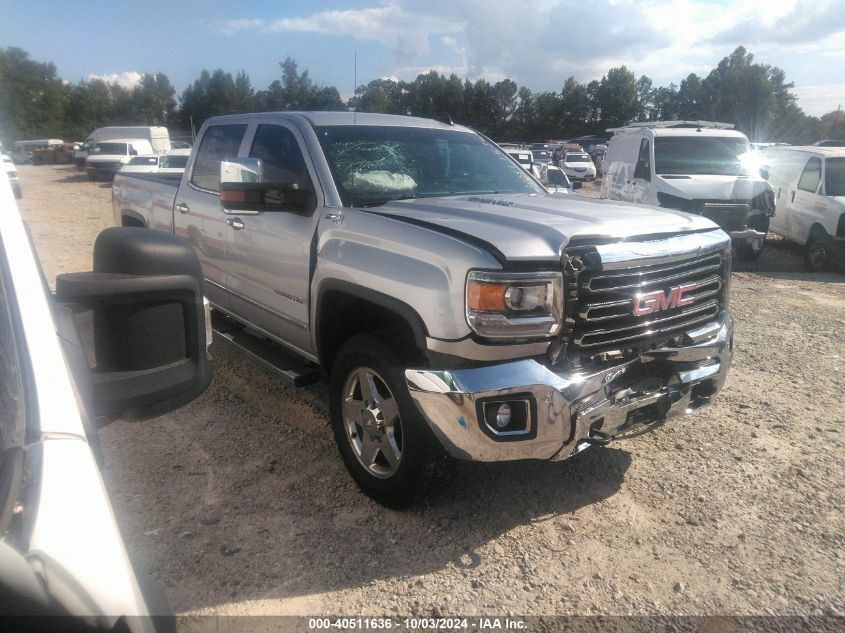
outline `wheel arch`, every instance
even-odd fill
[[[144,228],[148,227],[146,220],[142,215],[132,210],[125,209],[121,211],[121,225],[125,227],[132,227],[132,226]]]
[[[402,301],[380,292],[347,281],[330,279],[322,282],[318,289],[314,325],[315,346],[319,362],[324,371],[328,372],[340,347],[347,340],[358,333],[386,330],[396,331],[403,343],[422,351],[426,349],[427,327],[416,310]]]

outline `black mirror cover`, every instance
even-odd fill
[[[572,184],[572,189],[578,189],[582,188],[583,184],[581,181],[573,181]]]
[[[72,304],[82,310],[92,309],[95,365],[91,373],[92,393],[89,409],[93,415],[140,419],[162,414],[179,407],[200,395],[207,387],[211,378],[211,366],[206,350],[206,328],[202,289],[203,276],[197,256],[189,244],[176,236],[144,228],[121,227],[106,229],[97,239],[94,249],[94,272],[60,275],[56,281],[56,299],[62,304]]]
[[[266,211],[301,210],[308,208],[314,193],[296,183],[244,182],[221,182],[220,196],[223,209],[230,212],[251,211]]]

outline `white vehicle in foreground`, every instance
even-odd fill
[[[603,198],[663,207],[700,215],[712,220],[731,236],[738,258],[744,261],[754,261],[762,252],[771,217],[775,210],[772,189],[761,175],[760,155],[752,150],[747,137],[730,124],[699,121],[638,122],[622,128],[609,129],[613,133],[604,162],[601,192]]]
[[[98,429],[118,417],[141,419],[171,411],[201,394],[210,382],[211,368],[207,353],[206,313],[200,265],[192,249],[182,240],[160,232],[140,229],[105,229],[94,246],[94,272],[59,275],[54,296],[48,290],[4,172],[0,176],[0,476],[0,616],[60,615],[82,618],[85,623],[66,620],[29,620],[22,630],[157,631],[171,628],[173,618],[153,619],[148,616],[169,615],[169,607],[160,592],[133,570],[98,468]],[[96,349],[96,367],[91,369],[88,360],[91,348]]]
[[[590,156],[585,152],[566,152],[560,161],[559,166],[569,179],[590,181],[595,180],[597,174],[595,166]]]
[[[85,166],[89,179],[93,181],[100,179],[111,180],[116,172],[129,163],[133,157],[140,155],[149,155],[154,154],[151,144],[143,139],[118,139],[110,141],[97,143],[92,147],[89,155],[85,161]]]
[[[22,196],[21,188],[17,168],[10,157],[4,154],[0,154],[0,161],[12,188],[15,198],[20,199]]]
[[[764,152],[768,180],[775,193],[776,212],[771,222],[770,231],[804,247],[804,261],[807,268],[814,271],[824,270],[836,261],[845,262],[845,148],[812,146],[808,147],[771,147]]]

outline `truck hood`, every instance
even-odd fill
[[[598,199],[528,194],[487,194],[483,195],[427,198],[395,201],[365,210],[400,220],[455,234],[465,239],[483,242],[509,261],[557,261],[564,247],[573,239],[629,238],[636,236],[679,233],[717,228],[710,220],[678,211]]]
[[[766,180],[759,178],[711,175],[677,176],[668,175],[664,176],[657,175],[656,182],[658,191],[689,200],[703,199],[710,200],[748,200],[761,193],[767,188]]]

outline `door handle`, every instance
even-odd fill
[[[189,211],[189,207],[187,204],[183,203],[178,203],[175,207],[176,210],[183,214],[187,214]]]
[[[791,193],[791,202],[794,202],[796,193],[794,189]]]
[[[234,229],[239,230],[244,229],[245,225],[241,218],[235,217],[231,218],[227,218],[226,223]]]

